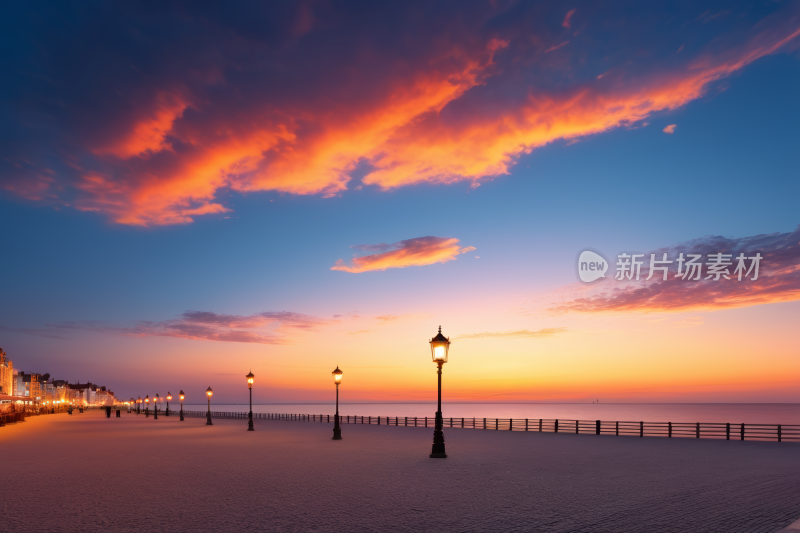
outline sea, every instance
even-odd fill
[[[487,418],[541,419],[667,422],[703,422],[800,425],[800,404],[795,403],[538,403],[442,403],[443,416],[447,418]],[[436,409],[436,404],[410,403],[339,403],[340,415],[384,417],[434,417]],[[332,404],[253,404],[253,411],[259,413],[303,414],[333,414],[336,407]],[[212,411],[237,412],[248,412],[249,404],[212,404]],[[184,403],[184,409],[203,411],[207,409],[206,404],[189,405]]]

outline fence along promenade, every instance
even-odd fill
[[[760,424],[644,422],[620,421],[544,419],[456,418],[444,418],[444,427],[504,431],[522,431],[646,437],[687,438],[705,438],[733,440],[784,441],[800,441],[800,425]],[[412,427],[434,427],[434,417],[385,417],[340,415],[340,424],[364,424]],[[310,414],[253,413],[254,419],[333,423],[333,415]],[[212,418],[247,419],[248,412],[212,412]],[[207,417],[207,411],[184,411],[184,416]]]

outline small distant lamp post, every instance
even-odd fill
[[[171,392],[170,394],[168,391],[166,399],[167,400],[165,416],[169,416],[169,402],[172,398]]]
[[[340,424],[339,423],[339,418],[338,401],[339,397],[338,390],[342,379],[343,373],[338,367],[338,364],[336,368],[332,373],[335,381],[336,391],[336,409],[334,421],[333,435],[332,440],[342,440]]]
[[[430,458],[446,458],[445,446],[442,428],[443,428],[443,422],[441,408],[441,385],[442,367],[448,360],[448,355],[450,340],[442,335],[440,326],[437,336],[430,340],[430,344],[432,352],[432,359],[438,366],[437,372],[438,376],[438,409],[436,413],[433,443]]]
[[[135,408],[135,401],[131,396],[129,404],[129,408],[128,412],[131,413]]]
[[[142,400],[140,394],[137,398],[137,415],[141,413],[141,406]]]
[[[252,404],[252,389],[254,381],[254,375],[251,370],[246,376],[249,390],[250,400],[250,408],[248,420],[248,427],[247,431],[254,431],[253,421]]]
[[[146,405],[145,411],[146,417],[149,417],[149,395],[146,395],[145,400],[145,407]]]
[[[154,408],[154,419],[155,421],[158,417],[158,406],[157,402],[161,400],[159,394],[156,394],[153,400]]]
[[[206,425],[213,425],[211,418],[210,409],[210,400],[213,394],[213,391],[210,386],[209,386],[206,392],[208,400],[208,404],[207,419]]]
[[[180,410],[180,421],[184,421],[184,417],[182,405],[185,397],[184,391],[183,393],[182,389],[179,393],[180,405],[181,405]]]

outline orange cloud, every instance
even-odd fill
[[[671,125],[667,125],[662,131],[667,134],[673,134],[677,126],[676,124],[669,124]]]
[[[322,20],[305,6],[284,26],[305,29],[278,43],[255,36],[248,42],[249,27],[238,33],[215,21],[196,22],[197,27],[208,25],[214,54],[201,54],[184,44],[154,42],[153,76],[136,76],[138,85],[122,92],[128,80],[100,77],[101,88],[87,94],[60,120],[66,124],[61,140],[50,148],[74,174],[26,187],[20,184],[34,173],[48,176],[42,163],[23,170],[24,157],[9,156],[8,191],[43,201],[68,194],[76,209],[101,213],[118,223],[147,226],[190,223],[198,216],[230,211],[218,197],[220,191],[337,195],[348,189],[352,172],[362,163],[368,170],[360,185],[389,189],[421,183],[480,183],[508,173],[520,156],[557,140],[573,140],[635,123],[659,111],[674,109],[702,96],[712,83],[793,42],[800,32],[792,7],[751,25],[751,30],[732,29],[728,34],[710,35],[703,52],[694,57],[659,59],[654,52],[645,65],[630,67],[632,59],[603,66],[602,73],[570,63],[568,53],[546,54],[567,44],[546,45],[563,40],[544,24],[529,29],[528,22],[547,19],[534,9],[524,20],[501,27],[492,22],[503,10],[484,6],[468,16],[416,30],[407,25],[428,19],[416,15],[392,28],[392,36],[376,35],[353,17],[337,17],[338,31],[308,21]],[[566,50],[588,56],[593,48],[583,31]],[[660,48],[661,42],[624,42],[614,56],[627,55],[625,49]],[[318,44],[330,37],[342,48],[329,50]],[[563,19],[562,27],[571,27],[572,8]],[[50,114],[52,98],[48,94],[42,107]],[[542,84],[529,75],[532,68],[541,74]],[[102,65],[91,65],[90,72],[105,72]],[[194,64],[200,55],[209,63]],[[406,40],[412,30],[419,39]],[[499,27],[489,36],[487,27]]]
[[[453,238],[429,237],[431,236],[404,240],[391,245],[391,250],[386,252],[353,258],[351,265],[347,265],[340,258],[331,269],[344,272],[357,273],[372,271],[381,271],[392,268],[403,268],[413,266],[421,266],[448,262],[456,259],[459,254],[470,252],[477,248],[471,247],[459,247],[459,239]],[[370,245],[358,245],[353,248],[362,248]]]

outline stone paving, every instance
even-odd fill
[[[622,532],[776,532],[800,518],[800,444],[771,443],[445,429],[448,459],[429,459],[431,429],[358,425],[343,425],[343,441],[332,441],[330,424],[258,420],[255,433],[246,432],[246,420],[215,420],[213,426],[204,426],[204,419],[150,418],[122,413],[122,418],[105,419],[98,413],[33,417],[24,423],[0,428],[1,471],[0,531],[429,531]]]

